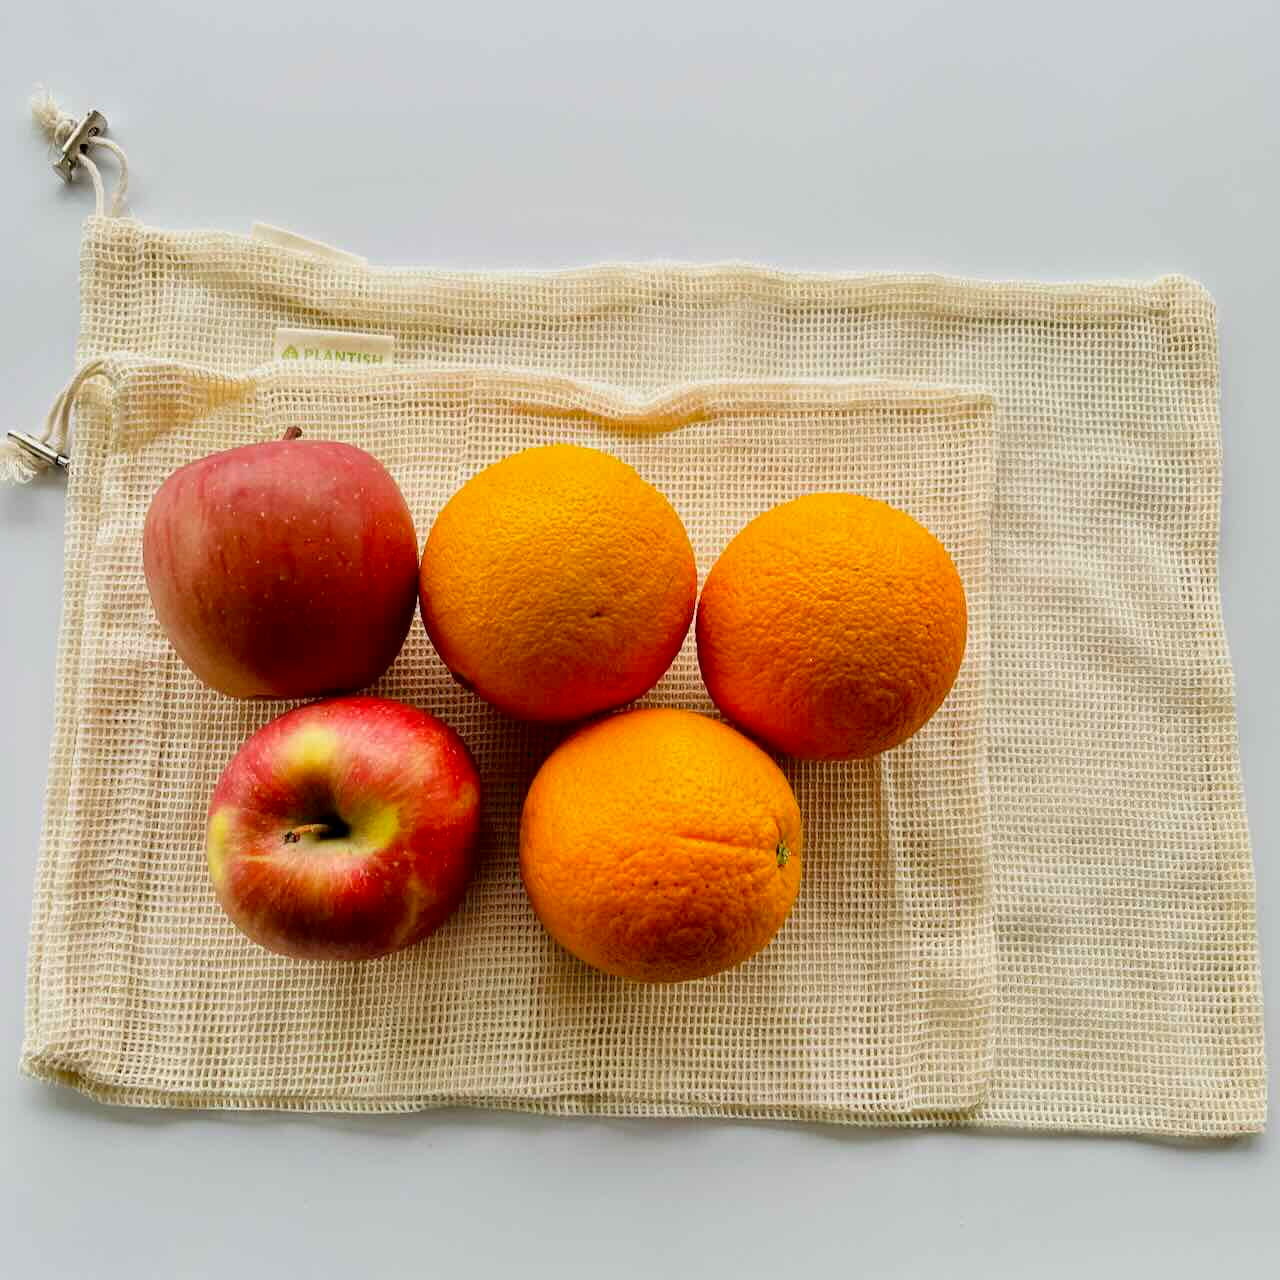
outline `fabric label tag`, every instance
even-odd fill
[[[368,266],[367,258],[301,236],[293,232],[266,223],[256,222],[251,227],[251,238],[281,247],[339,263]]]
[[[395,342],[394,336],[340,331],[278,327],[275,332],[273,355],[277,359],[330,362],[357,365],[392,364]]]

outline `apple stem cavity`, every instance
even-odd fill
[[[287,844],[299,842],[303,835],[314,835],[320,837],[330,834],[333,829],[329,824],[321,822],[315,822],[297,826],[284,832],[283,842]]]
[[[302,428],[295,426],[289,426],[284,432],[281,439],[286,441],[300,438],[303,434]]]

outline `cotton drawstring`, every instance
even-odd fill
[[[55,400],[47,416],[43,432],[38,437],[11,431],[0,444],[0,482],[13,484],[26,483],[55,465],[65,468],[70,464],[67,454],[71,412],[75,400],[86,380],[105,373],[106,359],[99,358],[88,361],[80,368]]]
[[[41,434],[33,435],[18,431],[9,432],[0,442],[0,483],[16,484],[25,483],[54,467],[65,468],[70,464],[67,454],[71,412],[76,398],[86,380],[104,372],[105,360],[95,358],[81,367],[54,401]],[[87,127],[74,159],[74,169],[84,167],[94,187],[96,215],[103,216],[108,210],[105,187],[101,171],[89,152],[95,147],[115,154],[118,164],[118,179],[109,205],[109,216],[118,217],[128,190],[128,162],[124,151],[118,144]],[[39,87],[29,102],[33,119],[53,146],[61,150],[80,127],[80,122],[63,110],[47,90]],[[96,118],[91,115],[85,121],[89,125]]]
[[[118,159],[118,181],[110,202],[109,216],[119,216],[128,188],[128,162],[124,150],[112,140],[99,134],[85,139],[80,154],[77,158],[77,166],[83,166],[89,174],[95,193],[96,215],[103,216],[106,209],[104,182],[97,164],[89,154],[89,148],[102,148],[112,152]],[[31,112],[36,123],[54,146],[60,148],[65,144],[79,123],[76,118],[64,112],[47,90],[39,88],[31,99]]]

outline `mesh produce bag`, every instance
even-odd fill
[[[310,369],[282,361],[237,377],[166,363],[111,360],[80,418],[69,495],[67,609],[59,671],[59,725],[33,947],[26,1066],[114,1101],[389,1110],[444,1102],[841,1119],[971,1108],[986,1092],[993,957],[984,750],[989,653],[988,570],[994,457],[988,396],[872,383],[699,383],[643,403],[563,378],[525,373]],[[776,943],[744,966],[712,979],[673,986],[634,985],[590,970],[552,944],[526,902],[515,859],[519,813],[527,782],[564,729],[518,724],[458,687],[433,652],[420,625],[378,691],[432,709],[459,731],[475,753],[486,796],[481,871],[460,912],[428,942],[371,964],[301,963],[264,952],[237,932],[214,901],[202,852],[206,797],[241,740],[285,706],[228,699],[201,686],[176,657],[154,618],[141,568],[141,527],[153,491],[184,460],[305,422],[307,434],[356,442],[385,461],[424,524],[470,474],[518,448],[563,439],[610,450],[662,488],[684,518],[703,572],[739,526],[783,495],[851,487],[889,500],[922,518],[949,546],[969,591],[971,640],[963,670],[942,711],[905,747],[874,762],[790,764],[789,774],[806,818],[804,894]],[[711,711],[690,641],[646,702]]]
[[[93,217],[83,239],[81,359],[114,358],[83,398],[68,503],[67,588],[51,786],[35,913],[24,1065],[120,1102],[369,1109],[461,1102],[600,1113],[808,1116],[867,1123],[957,1124],[1224,1136],[1262,1127],[1265,1089],[1253,884],[1216,568],[1220,466],[1216,329],[1210,298],[1186,279],[1091,285],[991,284],[919,276],[829,277],[739,267],[615,266],[528,275],[377,269],[235,234],[160,232],[129,220]],[[540,938],[517,889],[511,839],[519,788],[549,744],[450,688],[418,629],[384,687],[450,718],[480,755],[494,804],[483,873],[461,914],[437,939],[398,958],[344,969],[291,964],[254,951],[220,918],[200,868],[200,817],[208,790],[239,738],[276,708],[231,704],[201,690],[170,655],[146,607],[136,536],[150,491],[180,462],[276,430],[285,420],[371,448],[403,483],[421,529],[458,482],[501,452],[547,438],[601,443],[666,491],[690,527],[701,569],[749,515],[807,488],[854,488],[898,501],[937,531],[958,561],[975,609],[971,647],[958,689],[920,736],[874,764],[790,767],[809,829],[801,903],[774,945],[738,972],[683,988],[639,989],[583,971]],[[372,372],[272,365],[277,329],[302,327],[382,336],[395,364]],[[651,700],[707,706],[687,650]],[[985,429],[995,433],[994,501],[987,512]],[[484,971],[462,985],[455,966],[484,957]],[[120,827],[96,823],[103,804],[122,814]]]

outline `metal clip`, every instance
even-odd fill
[[[70,458],[58,452],[40,440],[24,432],[10,429],[6,435],[28,453],[47,464],[56,466],[64,470],[69,468]]]
[[[107,130],[107,119],[98,111],[92,108],[76,126],[61,148],[59,158],[53,162],[52,167],[64,181],[71,181],[80,157],[87,149],[89,141]]]

